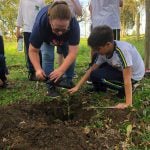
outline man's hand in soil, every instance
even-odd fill
[[[45,80],[46,75],[44,71],[41,69],[40,69],[36,71],[36,76],[38,80]]]
[[[130,106],[129,104],[124,103],[120,103],[116,105],[115,108],[120,109],[124,109]]]
[[[50,75],[50,80],[54,80],[54,82],[57,82],[59,78],[63,75],[63,72],[58,68],[59,69],[55,69]]]

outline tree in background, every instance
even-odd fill
[[[140,33],[140,23],[141,13],[144,9],[145,5],[144,7],[144,0],[127,0],[123,2],[125,3],[124,4],[121,12],[121,18],[122,30],[122,34],[124,37],[127,33],[128,28],[129,29],[133,29],[135,26],[135,31],[137,38],[138,39],[139,39]]]
[[[52,0],[45,0],[45,3],[48,4],[52,3],[54,1]]]
[[[14,34],[14,31],[16,24],[15,25],[17,15],[18,1],[19,0],[1,0],[0,5],[0,27],[2,30],[4,34],[5,35],[9,35],[11,38]]]
[[[132,29],[135,23],[134,19],[135,21],[136,9],[135,1],[133,0],[126,0],[125,2],[124,0],[123,8],[121,8],[121,29],[122,33],[121,31],[122,36],[125,36],[127,34],[127,30],[130,29]]]
[[[145,8],[144,4],[144,0],[137,0],[135,1],[136,9],[135,22],[136,30],[136,34],[138,40],[140,36],[140,25],[141,11]]]
[[[145,61],[146,73],[149,74],[150,74],[150,0],[145,0],[146,15],[146,23],[145,38]]]

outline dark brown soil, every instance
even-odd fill
[[[6,106],[0,107],[0,149],[27,150],[90,150],[115,149],[116,146],[119,147],[120,143],[125,140],[121,133],[117,130],[116,126],[124,121],[124,120],[132,118],[128,111],[116,110],[111,110],[104,111],[104,116],[107,117],[103,119],[106,125],[102,128],[89,127],[94,120],[94,116],[96,115],[96,111],[92,110],[88,110],[82,109],[82,104],[78,101],[70,103],[68,108],[66,102],[63,102],[56,100],[49,102],[43,102],[39,104],[32,104],[28,102],[23,102]]]

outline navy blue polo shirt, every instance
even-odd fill
[[[40,48],[43,42],[47,42],[45,43],[57,46],[63,45],[66,42],[68,42],[69,45],[78,45],[80,40],[80,30],[79,25],[75,17],[72,18],[70,22],[69,29],[67,32],[60,36],[58,36],[52,32],[52,29],[50,23],[49,25],[48,12],[48,8],[51,6],[46,6],[39,12],[36,18],[33,28],[30,38],[30,43],[36,48]]]

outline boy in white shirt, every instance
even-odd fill
[[[36,17],[38,13],[45,5],[45,4],[44,0],[20,0],[18,12],[17,23],[17,31],[16,36],[18,40],[21,35],[20,29],[23,28],[24,41],[25,45],[25,54],[28,72],[28,76],[29,80],[33,81],[36,80],[34,67],[33,66],[29,58],[28,54],[29,44],[29,40],[32,30],[35,20]]]
[[[84,82],[90,77],[92,81],[94,88],[94,90],[98,92],[101,91],[106,91],[108,87],[114,89],[118,90],[118,96],[124,96],[125,94],[125,103],[119,103],[116,107],[116,108],[123,109],[129,106],[132,106],[132,85],[142,79],[144,75],[145,71],[144,63],[140,55],[134,46],[126,42],[118,41],[114,41],[113,36],[113,32],[111,28],[107,26],[100,26],[95,28],[94,28],[88,39],[88,45],[95,51],[99,53],[99,56],[95,64],[87,70],[86,74],[83,77],[77,84],[74,88],[70,89],[69,91],[71,94],[79,90],[79,89]]]

